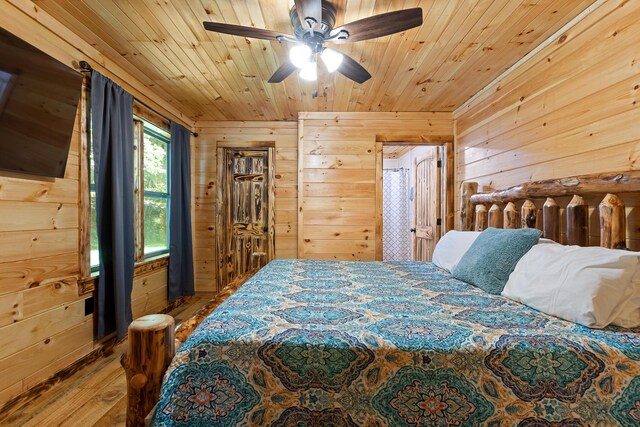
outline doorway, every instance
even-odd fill
[[[443,147],[396,143],[390,144],[385,143],[382,148],[383,159],[382,164],[382,223],[382,253],[384,261],[430,261],[436,244],[443,232],[442,221],[445,211],[443,200],[444,177],[443,168],[445,151]]]
[[[274,147],[249,147],[245,148],[219,147],[217,151],[218,160],[217,173],[218,190],[216,215],[218,272],[218,285],[220,290],[236,278],[261,268],[273,259],[275,243],[275,202]]]

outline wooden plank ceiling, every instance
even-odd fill
[[[424,22],[422,27],[379,39],[342,45],[338,48],[364,65],[374,77],[360,86],[337,74],[327,74],[320,65],[318,82],[308,83],[293,75],[282,84],[271,85],[266,81],[287,56],[287,47],[278,43],[210,33],[203,29],[201,21],[215,21],[292,32],[289,17],[290,0],[33,0],[39,6],[125,68],[146,75],[153,84],[152,91],[174,105],[194,120],[296,120],[298,111],[452,111],[463,103],[591,4],[592,0],[331,0],[338,10],[337,25],[384,12],[419,6],[423,8]],[[311,95],[316,89],[319,96],[315,98]]]

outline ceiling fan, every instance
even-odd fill
[[[223,23],[209,22],[203,23],[205,29],[210,31],[246,37],[289,43],[291,47],[289,53],[289,59],[276,70],[269,80],[269,83],[280,83],[299,68],[301,78],[312,81],[317,79],[317,56],[319,55],[329,72],[337,71],[352,80],[360,84],[365,82],[372,77],[367,70],[354,59],[334,49],[325,47],[325,43],[341,43],[362,41],[400,32],[423,25],[422,8],[405,9],[373,16],[345,24],[335,29],[336,9],[328,1],[318,0],[295,0],[294,5],[289,13],[295,36],[287,35],[276,31]]]

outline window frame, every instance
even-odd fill
[[[171,138],[168,130],[154,122],[143,117],[136,111],[132,118],[134,126],[134,137],[132,143],[134,147],[134,256],[136,265],[168,257],[170,249],[170,230],[169,226],[171,195],[170,189],[171,177]],[[86,101],[90,95],[90,91],[88,87],[83,96],[84,105],[82,117],[83,132],[81,138],[82,151],[81,168],[82,169],[80,215],[83,220],[81,249],[81,277],[88,279],[99,276],[100,264],[91,265],[91,230],[93,226],[91,216],[91,204],[96,188],[95,183],[91,179],[94,169],[91,160],[93,145],[91,134],[91,117],[90,104]],[[144,138],[145,132],[167,144],[167,192],[144,191]],[[144,197],[166,200],[166,236],[167,248],[146,253],[144,251]],[[151,126],[165,131],[166,135],[155,131]]]
[[[90,176],[93,172],[90,167],[91,131],[91,87],[90,83],[91,79],[85,75],[83,79],[83,89],[81,93],[79,105],[80,115],[80,180],[79,184],[80,190],[79,205],[78,203],[80,224],[80,252],[79,256],[80,276],[80,281],[83,285],[85,280],[90,280],[94,276],[91,265],[91,201]]]
[[[138,159],[139,179],[139,185],[137,189],[134,188],[134,194],[137,194],[136,200],[138,207],[134,208],[139,226],[135,233],[139,240],[134,244],[137,249],[136,258],[137,261],[143,261],[153,258],[169,254],[170,246],[170,227],[169,229],[171,193],[170,191],[171,175],[171,139],[169,134],[164,135],[154,130],[151,126],[159,127],[151,122],[134,115],[134,120],[138,120],[140,129],[139,140],[140,151],[136,158]],[[144,135],[147,134],[165,143],[167,147],[167,165],[166,169],[167,173],[166,192],[148,191],[144,188]],[[166,236],[167,248],[147,253],[145,251],[144,226],[144,202],[147,197],[155,199],[164,199],[166,207]]]
[[[89,204],[88,202],[89,212],[89,256],[88,258],[89,262],[89,266],[91,275],[95,275],[99,272],[100,268],[99,253],[99,248],[98,251],[98,262],[96,265],[91,264],[91,257],[90,255],[92,250],[91,247],[91,233],[92,223],[91,225],[92,219],[91,213],[92,205],[92,200],[95,196],[92,197],[92,193],[95,193],[95,182],[91,184],[91,178],[89,178],[89,193],[88,198]],[[91,164],[89,161],[89,165],[88,169],[90,174],[93,174],[93,168],[91,168]]]

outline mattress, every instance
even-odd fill
[[[499,296],[491,295],[459,280],[428,262],[339,262],[300,260],[277,260],[268,264],[202,322],[177,353],[165,377],[153,424],[160,426],[302,425],[307,426],[463,426],[640,425],[640,330],[607,329],[594,330],[552,317]]]

